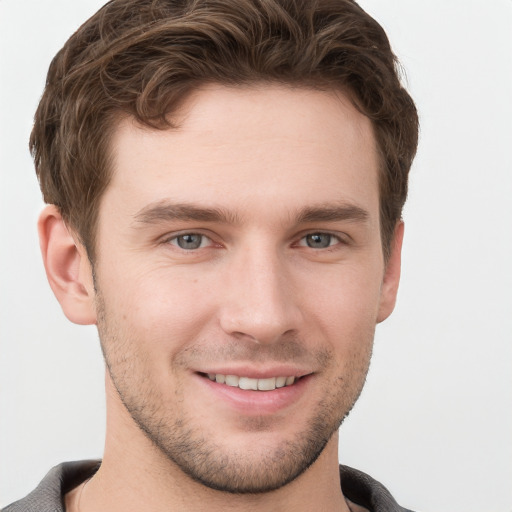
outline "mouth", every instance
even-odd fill
[[[267,378],[252,378],[244,376],[217,374],[208,373],[203,375],[214,382],[243,390],[264,391],[273,391],[277,389],[291,386],[302,377],[288,376],[279,376]]]
[[[200,389],[204,390],[208,406],[223,407],[227,405],[229,411],[235,410],[237,414],[245,417],[266,416],[283,413],[288,408],[298,407],[304,396],[308,396],[311,392],[314,373],[290,368],[259,370],[250,369],[224,370],[225,373],[212,373],[213,368],[209,371],[195,371],[196,375],[203,384]],[[220,369],[216,371],[224,371]]]

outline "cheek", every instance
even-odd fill
[[[342,323],[350,325],[354,323],[368,324],[366,323],[376,324],[379,306],[382,276],[379,268],[369,267],[359,267],[355,265],[335,267],[328,273],[315,275],[311,275],[308,283],[303,283],[303,287],[314,291],[310,295],[310,300],[312,307],[332,324]]]
[[[320,331],[316,336],[326,341],[331,346],[331,350],[342,359],[348,357],[348,353],[370,353],[371,349],[379,307],[380,295],[380,277],[378,272],[362,272],[357,269],[341,269],[337,272],[333,272],[329,279],[323,282],[323,286],[317,286],[317,292],[311,295],[308,324],[317,327]]]
[[[159,269],[146,270],[139,267],[129,280],[117,274],[112,267],[109,280],[101,287],[107,309],[107,319],[110,324],[117,326],[118,335],[135,343],[140,351],[144,351],[147,358],[161,357],[163,352],[170,356],[200,334],[211,316],[213,307],[211,295],[206,293],[204,284],[195,278],[180,276],[180,272],[159,271]]]

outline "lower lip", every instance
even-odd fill
[[[265,415],[274,414],[284,409],[297,404],[304,393],[311,379],[312,375],[305,376],[295,381],[293,385],[287,386],[270,391],[243,390],[237,387],[234,387],[212,381],[208,377],[196,374],[208,391],[239,412],[248,415]]]

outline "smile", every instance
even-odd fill
[[[233,387],[237,387],[242,390],[271,391],[280,388],[292,385],[296,379],[294,376],[283,376],[259,379],[233,375],[214,374],[208,373],[207,375],[210,380],[222,384]]]

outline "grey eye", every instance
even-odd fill
[[[183,249],[188,250],[192,250],[200,248],[203,244],[204,236],[200,234],[196,234],[190,233],[192,234],[186,234],[178,236],[174,239],[176,245]]]
[[[315,233],[305,236],[306,245],[311,248],[320,249],[329,247],[332,243],[334,236],[330,234],[326,233]]]

